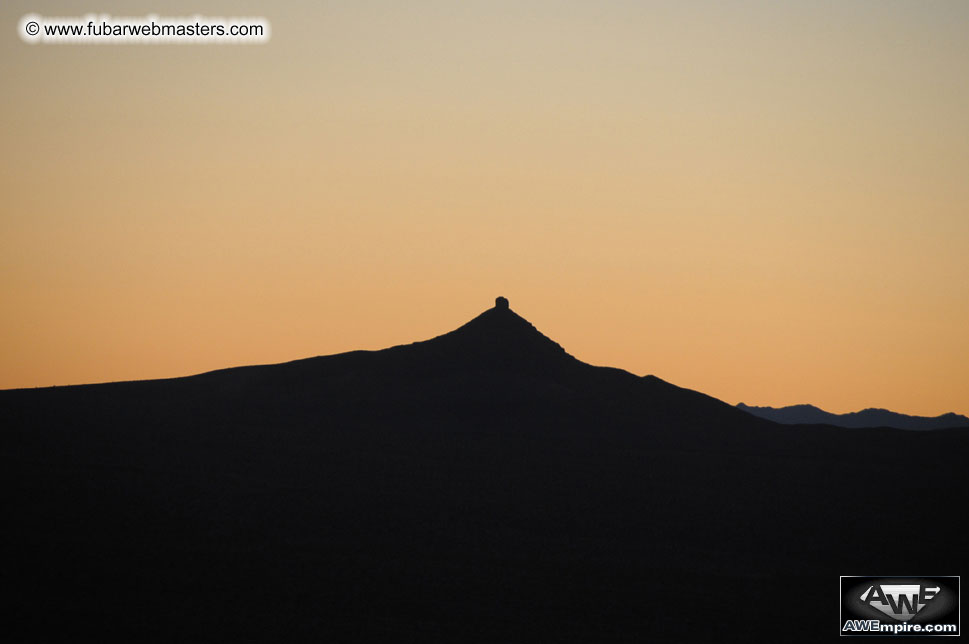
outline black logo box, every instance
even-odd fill
[[[957,636],[961,633],[960,576],[840,576],[840,606],[841,620],[838,629],[843,629],[846,621],[853,620],[867,621],[876,620],[883,624],[897,625],[901,624],[920,625],[921,629],[917,631],[913,629],[899,632],[847,632],[841,630],[841,635],[875,635]],[[910,602],[903,598],[882,596],[882,584],[919,586],[929,598],[910,619],[904,620],[894,616],[899,612],[904,612]],[[926,632],[924,627],[954,623],[956,632]],[[876,609],[875,604],[882,606],[884,610]],[[932,588],[940,589],[933,593]]]

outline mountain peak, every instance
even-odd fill
[[[510,309],[508,298],[498,296],[494,305],[463,325],[452,331],[422,343],[436,348],[455,358],[472,359],[480,365],[530,365],[535,367],[541,364],[549,365],[564,360],[571,362],[576,361],[558,344],[543,334],[527,320]]]

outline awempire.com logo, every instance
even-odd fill
[[[841,635],[888,635],[933,635],[952,636],[959,635],[960,603],[960,576],[914,577],[877,577],[841,576]]]

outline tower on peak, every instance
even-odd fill
[[[502,296],[498,296],[495,301],[495,308],[501,310],[505,310],[509,309],[509,300]]]

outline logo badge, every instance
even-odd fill
[[[841,635],[959,635],[959,600],[960,578],[956,576],[944,577],[862,577],[842,576],[841,581]]]

